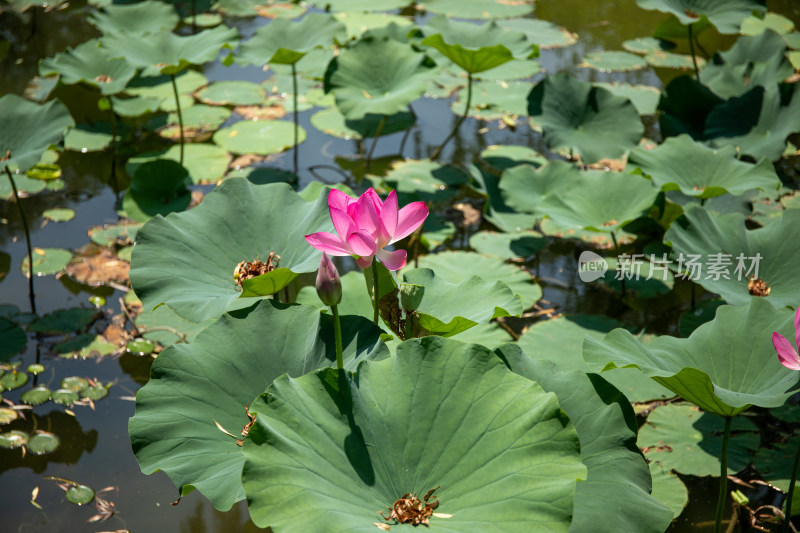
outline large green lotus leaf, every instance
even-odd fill
[[[538,167],[524,162],[503,171],[499,184],[499,190],[504,201],[507,206],[518,212],[531,213],[541,217],[547,214],[539,208],[546,196],[557,195],[566,188],[576,189],[580,178],[581,172],[576,166],[564,161],[554,160]],[[592,170],[587,172],[599,179],[604,179],[606,173]]]
[[[718,294],[730,304],[739,305],[754,299],[768,299],[775,307],[796,306],[800,297],[800,271],[794,267],[800,259],[800,248],[786,244],[793,242],[796,229],[800,223],[800,212],[796,210],[786,210],[781,217],[762,228],[747,230],[744,215],[736,213],[721,215],[712,214],[696,204],[685,209],[686,225],[673,224],[664,236],[665,242],[671,243],[675,254],[683,254],[687,260],[690,254],[700,255],[701,260],[708,262],[711,254],[718,254],[725,274],[717,276],[706,268],[695,281],[708,290]],[[763,280],[770,289],[769,295],[765,297],[751,295],[748,289],[749,278],[754,276]]]
[[[258,525],[280,530],[373,532],[381,521],[378,511],[385,511],[407,492],[422,497],[434,487],[440,503],[435,512],[450,514],[451,518],[430,517],[431,531],[518,531],[521,523],[535,523],[537,531],[567,531],[571,523],[576,480],[585,477],[586,469],[580,462],[579,439],[572,424],[559,407],[555,395],[546,393],[537,384],[508,370],[499,358],[483,347],[431,336],[401,343],[394,358],[361,364],[354,378],[329,369],[295,379],[285,376],[277,379],[254,406],[259,413],[242,450],[245,460],[242,477],[252,519]]]
[[[625,151],[636,146],[645,130],[635,106],[627,98],[614,95],[610,92],[562,73],[558,75],[549,77],[536,85],[528,96],[528,112],[543,129],[545,142],[552,148],[575,148],[584,162],[591,163],[603,158],[615,158],[623,155]]]
[[[270,63],[287,64],[293,64],[301,60],[308,52],[317,47],[330,47],[335,39],[344,40],[346,30],[345,25],[331,15],[319,13],[310,13],[298,21],[293,21],[283,18],[278,18],[256,30],[252,37],[243,43],[236,55],[236,61],[244,65],[250,64],[260,66]]]
[[[524,2],[516,2],[504,0],[428,0],[424,2],[424,10],[434,13],[453,17],[471,19],[483,19],[502,18],[521,17],[532,13],[534,8],[532,3]]]
[[[661,112],[659,119],[662,135],[666,137],[674,136],[686,133],[699,140],[704,139],[707,119],[713,109],[724,101],[703,85],[697,82],[694,77],[686,75],[673,79],[664,90],[658,108]]]
[[[473,252],[449,251],[435,254],[431,254],[420,257],[418,261],[419,268],[430,268],[439,276],[452,283],[458,283],[468,280],[474,276],[478,276],[487,282],[500,281],[504,283],[522,298],[523,308],[527,309],[540,299],[542,294],[541,288],[535,283],[527,272],[516,266],[505,263],[497,258],[484,256]]]
[[[121,92],[136,73],[136,69],[122,57],[113,57],[109,51],[100,47],[100,41],[93,39],[59,53],[53,57],[42,60],[39,69],[41,75],[46,76],[58,73],[63,84],[85,83],[97,87],[105,96]]]
[[[237,106],[241,105],[250,106],[256,106],[262,104],[266,96],[263,88],[258,84],[251,82],[239,80],[231,81],[219,81],[213,82],[207,86],[198,90],[195,94],[197,99],[204,103],[211,105],[224,106]]]
[[[594,368],[638,367],[647,375],[685,399],[706,410],[722,416],[732,416],[754,405],[765,407],[781,406],[792,393],[787,391],[797,384],[798,374],[782,366],[779,362],[771,342],[772,331],[778,331],[787,336],[791,330],[793,313],[787,309],[776,309],[765,299],[755,299],[745,306],[720,306],[714,320],[697,328],[688,339],[660,335],[645,345],[626,330],[615,329],[601,341],[586,337],[583,346],[583,357]]]
[[[698,476],[718,476],[720,472],[720,461],[724,423],[724,419],[709,413],[703,413],[695,406],[684,404],[672,404],[656,408],[649,416],[639,432],[638,446],[643,449],[648,460],[657,462],[667,468],[682,474]],[[745,417],[737,417],[732,420],[731,435],[728,452],[728,474],[734,474],[746,468],[751,462],[760,442],[758,427]]]
[[[491,79],[483,79],[473,83],[473,91],[469,116],[481,120],[497,120],[510,119],[513,125],[515,118],[527,114],[525,99],[533,84],[523,80],[518,80],[505,83],[500,83]],[[458,115],[463,114],[467,95],[467,87],[462,87],[457,93],[457,98],[451,104],[452,111]]]
[[[570,532],[616,533],[620,531],[630,531],[660,533],[667,529],[673,514],[650,495],[651,485],[650,473],[646,462],[635,445],[637,429],[636,417],[627,399],[612,385],[595,374],[588,375],[580,370],[564,371],[548,361],[533,360],[516,345],[508,344],[495,351],[514,372],[533,380],[545,390],[556,394],[561,406],[573,422],[581,442],[581,458],[587,469],[587,479],[578,482],[576,488],[574,514]]]
[[[645,213],[655,202],[658,191],[650,182],[639,175],[613,172],[604,172],[596,173],[580,172],[572,181],[573,186],[567,194],[545,194],[538,207],[539,212],[545,214],[555,223],[563,228],[571,227],[606,233],[617,232],[624,226]]]
[[[772,31],[766,31],[759,35],[740,37],[728,51],[716,54],[714,60],[699,72],[701,82],[723,99],[741,95],[758,85],[771,89],[793,73],[793,67],[785,55],[787,48],[784,38]]]
[[[216,132],[213,137],[214,142],[229,151],[238,154],[252,153],[262,155],[268,155],[278,153],[291,148],[294,144],[294,126],[292,122],[281,120],[270,120],[258,121],[244,120],[233,124]],[[303,127],[298,127],[298,143],[302,143],[306,138],[306,133]]]
[[[341,12],[334,15],[336,19],[345,24],[348,40],[358,39],[368,31],[396,31],[400,32],[409,30],[413,23],[407,18],[399,15],[379,13]],[[397,28],[390,30],[393,24]]]
[[[128,62],[141,69],[141,76],[155,76],[176,74],[192,65],[200,65],[215,60],[223,47],[231,49],[235,47],[238,36],[236,29],[223,25],[191,35],[180,36],[170,31],[163,31],[142,36],[126,31],[120,31],[105,35],[102,39],[103,46],[110,50],[113,55],[126,58]]]
[[[458,191],[459,186],[469,181],[468,175],[458,167],[451,165],[445,165],[425,159],[421,160],[410,160],[396,162],[383,180],[394,187],[399,195],[401,205],[412,201],[441,202],[450,200]]]
[[[100,10],[89,15],[88,22],[96,27],[105,34],[120,32],[125,32],[136,35],[141,35],[173,30],[177,25],[179,18],[173,5],[158,0],[146,0],[132,4],[111,4],[105,6]]]
[[[314,308],[300,305],[288,306],[262,300],[254,307],[224,315],[216,322],[201,332],[191,344],[175,344],[162,352],[152,366],[150,381],[137,392],[135,416],[130,419],[129,430],[133,450],[143,472],[149,474],[162,469],[184,495],[197,488],[218,510],[226,510],[244,497],[241,482],[242,455],[235,439],[216,428],[215,423],[238,437],[249,420],[244,409],[280,375],[299,376],[335,363],[333,321]],[[388,351],[379,338],[380,330],[364,318],[342,316],[343,355],[346,367],[353,370],[361,360],[388,357]],[[266,343],[263,334],[280,336]]]
[[[488,323],[491,319],[504,316],[519,316],[523,310],[521,297],[501,281],[488,282],[477,276],[457,283],[452,283],[436,275],[434,271],[426,268],[403,271],[404,283],[424,287],[422,299],[416,311],[420,326],[431,334],[448,337],[466,330],[479,323]]]
[[[640,167],[663,191],[678,190],[686,195],[699,198],[709,198],[725,194],[740,195],[751,189],[776,190],[781,184],[770,161],[763,159],[754,165],[740,161],[736,156],[736,150],[732,147],[724,147],[719,150],[713,150],[691,139],[689,135],[684,134],[677,137],[667,138],[664,143],[651,150],[638,148],[629,153],[628,164]]]
[[[590,337],[599,340],[607,333],[622,324],[611,318],[594,315],[572,315],[539,322],[528,328],[520,337],[518,342],[521,349],[534,359],[551,361],[564,371],[578,370],[589,373],[590,369],[581,356],[583,338]],[[619,368],[602,373],[602,377],[620,390],[632,402],[642,402],[673,397],[671,392],[643,374],[640,370],[633,368]]]
[[[496,21],[500,26],[507,29],[523,32],[527,37],[529,41],[542,49],[565,47],[569,46],[577,42],[577,35],[548,21],[530,18],[513,18]]]
[[[8,94],[0,98],[0,173],[7,168],[14,173],[24,173],[38,163],[43,153],[51,146],[61,141],[67,128],[74,126],[74,122],[65,106],[58,100],[53,100],[43,105],[36,104],[13,94]]]
[[[187,187],[190,181],[187,170],[176,161],[165,159],[158,159],[145,162],[138,166],[132,178],[130,187],[123,198],[122,209],[127,217],[137,222],[145,222],[155,216],[160,215],[164,216],[170,213],[183,211],[188,207],[191,201],[191,193]]]
[[[332,231],[327,201],[327,192],[323,192],[315,202],[306,202],[284,183],[255,185],[243,178],[230,178],[207,195],[200,205],[189,211],[153,218],[139,232],[133,254],[130,276],[133,287],[147,310],[165,302],[180,316],[195,323],[218,317],[232,306],[237,309],[251,304],[247,299],[239,299],[241,292],[233,277],[235,267],[242,261],[267,260],[271,251],[281,256],[280,266],[289,268],[294,273],[317,271],[321,254],[305,241],[304,235],[318,231]]]
[[[524,33],[505,29],[492,22],[480,25],[466,22],[455,22],[443,16],[437,16],[430,21],[425,29],[429,35],[420,43],[433,47],[454,63],[469,73],[474,74],[490,70],[516,58],[527,59],[534,54],[534,49]]]
[[[640,115],[653,115],[656,113],[661,94],[660,90],[649,85],[633,85],[625,83],[618,83],[594,82],[594,85],[603,88],[616,95],[622,97],[627,98],[633,103]]]
[[[749,155],[757,159],[766,158],[772,161],[776,161],[780,158],[786,147],[786,139],[793,133],[800,131],[800,92],[795,85],[792,93],[791,100],[783,105],[781,96],[776,87],[764,92],[762,107],[756,125],[747,133],[737,136],[716,138],[713,142],[719,145],[731,145],[736,147],[740,153]]]
[[[378,132],[381,136],[390,135],[399,131],[404,131],[413,126],[415,122],[414,116],[409,112],[403,112],[388,116],[370,114],[359,120],[346,120],[336,107],[322,109],[310,117],[310,121],[312,125],[324,133],[349,140],[354,139],[361,139],[365,137],[373,137]],[[378,131],[382,121],[384,126]]]
[[[684,25],[696,23],[704,15],[716,28],[720,33],[729,34],[738,33],[740,25],[745,18],[751,15],[754,11],[763,15],[766,10],[764,3],[758,0],[636,0],[639,7],[648,10],[656,10],[674,15]]]
[[[406,111],[409,104],[422,95],[433,74],[433,70],[429,60],[424,54],[415,52],[411,46],[386,37],[366,37],[341,53],[330,63],[325,78],[325,90],[334,94],[337,106],[347,119],[360,119],[369,113],[387,115]]]

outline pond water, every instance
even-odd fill
[[[209,532],[256,531],[243,503],[226,513],[215,511],[203,497],[195,492],[174,505],[179,493],[164,473],[143,476],[132,453],[127,422],[133,414],[135,392],[147,381],[152,358],[132,353],[98,359],[66,360],[52,355],[53,338],[31,336],[22,357],[23,367],[38,361],[47,368],[35,381],[53,388],[66,376],[82,376],[113,383],[108,396],[90,406],[73,406],[74,416],[52,403],[27,413],[27,419],[9,424],[5,429],[44,429],[61,437],[60,450],[48,455],[22,457],[19,450],[0,449],[0,530],[10,532],[154,531]],[[534,14],[579,35],[576,45],[543,50],[539,60],[547,73],[566,71],[583,80],[633,83],[662,87],[680,71],[648,68],[628,73],[605,73],[577,66],[586,53],[598,50],[619,50],[623,41],[649,34],[665,15],[637,8],[634,0],[617,1],[539,0]],[[77,249],[89,243],[88,228],[116,223],[115,193],[109,185],[110,153],[65,153],[59,158],[65,188],[32,195],[22,201],[32,232],[34,247]],[[608,293],[589,290],[578,280],[575,245],[549,247],[530,267],[540,281],[546,306],[565,313],[585,313],[611,316],[657,333],[676,333],[679,314],[690,307],[691,286],[680,287],[669,296],[684,301],[669,313],[632,309]],[[0,13],[0,35],[11,42],[10,54],[0,63],[0,93],[22,93],[37,70],[37,61],[98,35],[85,21],[91,7],[78,2],[45,14],[40,8],[28,13],[27,20]],[[542,148],[541,136],[523,123],[512,129],[469,118],[441,158],[466,167],[490,144],[513,144]],[[22,224],[14,202],[0,201],[0,250],[11,267],[0,281],[0,305],[15,305],[25,313],[29,310],[27,280],[18,268],[26,254]],[[107,317],[119,313],[122,291],[94,289],[71,282],[68,277],[43,276],[35,280],[37,314],[42,315],[64,308],[89,307],[92,293],[105,296]],[[450,111],[449,100],[422,99],[413,105],[419,118],[408,139],[403,156],[417,159],[425,157],[440,143],[458,118]],[[335,138],[321,133],[309,123],[313,111],[302,111],[299,118],[309,137],[301,146],[300,186],[314,178],[308,167],[324,165],[336,166],[335,157],[363,153],[363,143]],[[711,529],[718,480],[686,478],[691,503],[669,531],[685,532]],[[73,480],[97,489],[114,487],[101,496],[114,503],[116,512],[106,523],[86,523],[97,512],[93,504],[81,507],[68,503],[57,483],[43,476],[54,476]],[[245,80],[260,82],[270,75],[255,67],[226,67],[218,61],[202,69],[209,80]],[[86,90],[71,88],[57,93],[71,109],[84,109],[81,123],[99,115]],[[794,0],[768,1],[768,9],[785,15],[800,26],[800,4]],[[269,20],[258,17],[225,21],[246,37]],[[403,133],[381,137],[374,158],[396,154]],[[727,48],[735,39],[710,31],[700,39],[707,51]],[[44,222],[43,211],[57,207],[74,209],[76,217],[67,222]],[[271,157],[268,165],[288,170],[292,169],[292,152]],[[338,173],[321,167],[317,173],[330,181],[339,181]],[[657,123],[649,123],[646,136],[658,139]],[[3,395],[18,403],[18,390]],[[31,503],[33,490],[37,489],[36,506]],[[416,14],[418,22],[426,20],[426,14]],[[196,186],[207,193],[213,186]],[[517,329],[525,324],[509,321]]]

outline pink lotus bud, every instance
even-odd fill
[[[316,281],[316,288],[318,296],[325,305],[330,306],[338,305],[342,298],[342,289],[340,277],[337,269],[327,254],[323,252]]]

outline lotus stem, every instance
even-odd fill
[[[688,24],[688,36],[690,51],[692,58],[695,73],[696,81],[700,83],[699,71],[697,62],[694,48],[693,33],[693,24]]]
[[[373,284],[373,293],[374,309],[373,320],[374,324],[378,325],[379,307],[379,280],[378,275],[377,260],[373,258],[372,266]]]
[[[29,228],[26,215],[21,205],[18,190],[10,170],[6,165],[5,170],[10,182],[16,203],[20,216],[22,222],[26,240],[28,259],[28,278],[29,298],[31,311],[35,316],[36,312],[34,286],[34,281],[32,248]]]
[[[791,530],[792,502],[795,485],[798,473],[798,466],[800,463],[800,440],[798,440],[798,447],[795,453],[792,470],[792,474],[786,500],[786,507],[783,525],[782,529],[782,533],[787,533]]]
[[[620,277],[621,286],[622,292],[622,296],[625,297],[626,295],[626,290],[625,275],[624,270],[621,270],[622,274]],[[615,252],[619,255],[619,246],[614,232],[612,230],[611,235],[612,241],[614,245]]]
[[[183,166],[184,156],[184,145],[185,141],[184,136],[184,131],[182,114],[180,105],[179,96],[175,74],[171,74],[171,79],[176,105],[178,119],[179,123],[180,141],[180,156],[179,163]]]
[[[381,134],[384,127],[387,119],[387,115],[384,115],[381,120],[378,126],[374,135],[372,144],[367,154],[365,162],[365,172],[368,172],[370,169],[372,158],[378,139]]]
[[[337,369],[341,372],[343,369],[342,340],[341,328],[339,315],[337,305],[331,306],[334,323]]]
[[[433,161],[437,159],[448,142],[453,138],[468,115],[470,109],[472,96],[472,88],[473,82],[472,73],[468,73],[467,96],[465,108],[463,115],[459,119],[451,132],[441,145],[435,150],[430,159]]]
[[[728,452],[732,421],[732,416],[725,416],[725,422],[723,440],[720,461],[720,485],[719,496],[716,511],[714,533],[721,533],[722,519],[727,493],[727,468]]]
[[[296,64],[292,62],[291,66],[292,72],[293,94],[293,110],[294,132],[294,139],[293,162],[294,174],[297,175],[299,167],[298,159],[299,143],[298,145],[299,136],[298,101],[297,75],[296,68]]]

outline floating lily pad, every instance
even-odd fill
[[[126,89],[126,93],[136,96],[160,101],[160,108],[165,111],[176,111],[176,106],[173,87],[169,76],[135,78]],[[186,113],[194,102],[192,95],[194,91],[208,83],[208,79],[201,73],[191,70],[186,70],[175,75],[176,79],[182,112]]]
[[[465,184],[469,181],[469,176],[461,169],[451,165],[444,165],[427,160],[408,160],[395,163],[383,179],[395,188],[400,196],[402,204],[414,201],[439,202],[447,201],[456,194],[460,185]]]
[[[628,160],[629,164],[640,167],[663,191],[679,190],[686,195],[699,198],[709,198],[725,194],[740,195],[753,188],[765,190],[777,190],[780,182],[771,163],[764,158],[755,165],[739,161],[734,147],[724,147],[719,150],[711,149],[685,135],[667,138],[664,143],[651,150],[638,148],[632,151]]]
[[[150,34],[145,37],[141,37],[127,30],[123,30],[105,35],[102,39],[103,46],[107,48],[113,53],[126,58],[129,63],[141,69],[140,74],[146,76],[172,75],[178,73],[192,65],[200,65],[215,60],[223,46],[232,49],[235,45],[238,37],[237,30],[222,25],[215,28],[207,29],[192,35],[182,36],[166,31]],[[137,43],[132,48],[131,43]]]
[[[485,162],[494,170],[501,172],[508,168],[516,166],[525,163],[538,167],[546,163],[547,159],[542,155],[530,147],[517,145],[492,145],[481,152],[480,157]]]
[[[72,376],[61,379],[61,388],[69,390],[77,393],[82,391],[89,386],[88,381],[86,378],[75,376]]]
[[[195,487],[219,510],[229,509],[235,502],[245,498],[241,483],[242,456],[235,440],[215,427],[215,422],[238,437],[249,420],[244,410],[274,379],[283,374],[301,375],[335,362],[332,319],[312,307],[299,305],[285,306],[264,300],[252,309],[225,315],[198,335],[191,344],[176,344],[163,351],[154,362],[150,380],[137,394],[136,413],[129,426],[133,450],[144,473],[164,470],[185,495]],[[381,331],[363,317],[342,316],[344,366],[353,369],[362,359],[387,357],[389,350],[377,339]],[[267,329],[284,332],[281,343],[265,343],[251,332]],[[199,453],[214,459],[199,464],[195,459]],[[191,449],[174,443],[192,441]]]
[[[681,54],[660,50],[647,54],[644,59],[647,63],[656,68],[666,68],[684,70],[688,70],[693,69],[694,65],[691,55]],[[702,57],[694,57],[698,65],[698,68],[702,68],[706,62]]]
[[[444,279],[452,283],[458,283],[468,280],[473,276],[481,277],[485,282],[501,281],[522,297],[523,309],[531,307],[542,295],[541,288],[535,283],[527,272],[515,266],[507,264],[497,259],[470,252],[450,251],[427,255],[419,258],[418,267],[431,269]]]
[[[432,65],[425,55],[414,51],[410,45],[401,43],[387,37],[366,37],[343,52],[331,62],[325,77],[325,90],[334,94],[338,108],[347,119],[360,119],[369,114],[389,115],[406,111],[409,104],[422,95],[433,74]]]
[[[348,120],[335,108],[328,108],[320,111],[311,116],[310,120],[311,124],[324,133],[346,139],[361,139],[365,137],[373,137],[378,131],[378,127],[383,123],[380,133],[381,136],[389,135],[399,131],[403,131],[413,126],[415,122],[414,116],[408,112],[403,112],[388,116],[385,121],[382,115],[370,114],[359,120]]]
[[[89,399],[93,401],[97,401],[107,396],[108,394],[108,388],[102,385],[98,385],[96,386],[89,386],[82,390],[82,397]]]
[[[788,491],[790,482],[792,475],[791,468],[793,464],[793,457],[800,444],[800,434],[795,434],[785,441],[777,440],[770,443],[768,447],[763,447],[759,449],[754,458],[753,465],[758,472],[766,481],[784,491]]]
[[[63,405],[68,407],[70,406],[80,399],[79,394],[71,390],[65,389],[58,389],[52,393],[51,397],[52,401],[60,405]]]
[[[94,499],[95,495],[94,490],[87,486],[83,485],[72,485],[67,489],[65,497],[68,501],[75,504],[80,505],[88,504]]]
[[[425,10],[435,13],[459,18],[476,19],[505,18],[522,17],[533,12],[533,3],[503,0],[426,0],[424,4]]]
[[[509,232],[518,232],[532,228],[537,221],[538,215],[516,211],[506,204],[500,192],[497,172],[483,169],[474,164],[470,169],[470,175],[477,185],[480,192],[487,197],[488,212],[484,213],[484,218],[499,229]],[[503,164],[507,163],[507,159],[503,158]]]
[[[293,139],[294,125],[290,122],[278,120],[268,121],[241,121],[219,130],[214,135],[214,142],[229,151],[238,154],[252,153],[262,155],[268,155],[281,152],[293,147]],[[300,126],[299,131],[298,143],[302,143],[306,137],[305,130]]]
[[[189,15],[183,18],[182,23],[188,25],[194,24],[196,27],[203,28],[210,28],[222,24],[224,20],[220,14],[214,13],[199,13],[193,16]]]
[[[645,55],[674,47],[674,45],[670,46],[670,44],[666,41],[652,37],[641,37],[628,40],[622,43],[622,47],[629,52]]]
[[[28,331],[49,334],[56,334],[71,333],[84,330],[86,328],[98,318],[98,311],[94,309],[82,308],[71,308],[58,310],[35,320],[28,327]]]
[[[703,413],[696,407],[685,404],[672,404],[656,408],[649,416],[646,423],[639,431],[638,446],[643,449],[648,460],[658,462],[664,467],[682,474],[698,476],[718,476],[720,472],[720,461],[724,423],[724,419],[709,413]],[[749,465],[760,443],[758,427],[745,417],[735,417],[732,422],[731,435],[728,452],[728,474],[735,474]]]
[[[497,257],[505,260],[509,259],[526,258],[536,253],[546,246],[547,242],[540,232],[528,231],[512,233],[502,233],[483,231],[473,234],[469,241],[470,247],[483,254]]]
[[[22,329],[13,322],[5,318],[0,317],[0,361],[4,361],[24,350],[27,344],[27,337]]]
[[[507,119],[513,122],[515,118],[526,114],[525,98],[533,85],[529,82],[523,81],[497,82],[493,80],[481,80],[473,83],[473,92],[469,116],[483,120],[500,120]],[[463,114],[467,91],[466,87],[458,91],[456,100],[451,104],[451,108],[454,113],[459,115]]]
[[[18,174],[13,178],[18,192],[24,194],[36,194],[46,189],[48,183],[42,180],[28,177],[27,174]],[[0,199],[5,199],[7,200],[13,198],[13,189],[4,171],[3,176],[0,180]]]
[[[65,51],[57,54],[52,58],[47,58],[41,61],[39,71],[44,76],[58,74],[62,83],[69,85],[80,83],[84,83],[99,89],[101,94],[106,95],[116,94],[124,90],[128,83],[136,73],[135,67],[128,63],[125,58],[112,53],[105,49],[100,47],[100,40],[92,39],[81,44],[74,48],[69,48]]]
[[[691,0],[636,0],[639,7],[648,10],[656,10],[674,15],[684,25],[696,23],[702,17],[706,17],[716,28],[722,34],[734,34],[739,32],[740,25],[745,18],[756,12],[763,15],[767,9],[762,2],[755,0],[707,0],[703,1]]]
[[[42,213],[43,218],[55,222],[65,222],[71,220],[75,217],[75,210],[68,208],[54,208],[46,210]]]
[[[90,357],[99,357],[112,354],[116,351],[117,346],[105,340],[104,336],[91,334],[79,335],[54,347],[54,352],[58,353],[62,358],[75,358],[86,359]]]
[[[0,376],[0,390],[14,390],[26,384],[28,380],[28,373],[13,371],[11,372],[7,372]]]
[[[231,160],[230,154],[224,149],[217,145],[204,143],[192,143],[184,146],[184,161],[183,166],[194,184],[213,183],[223,179]],[[143,162],[159,160],[170,160],[178,162],[180,157],[180,146],[175,145],[166,150],[144,154],[130,158],[126,164],[126,171],[132,176]],[[136,238],[134,233],[132,240]]]
[[[651,462],[649,465],[652,481],[652,495],[672,511],[674,517],[678,517],[681,513],[688,502],[688,489],[677,475],[665,468],[659,462]]]
[[[282,375],[253,406],[259,413],[243,448],[244,464],[242,479],[253,521],[260,526],[314,528],[321,520],[334,530],[369,531],[375,528],[376,511],[388,508],[406,492],[421,496],[438,486],[439,512],[450,514],[450,518],[431,517],[431,527],[464,532],[490,516],[496,530],[513,530],[522,521],[534,520],[542,529],[567,529],[571,520],[576,479],[585,477],[585,468],[580,462],[577,433],[560,410],[554,396],[546,396],[538,385],[509,371],[496,356],[484,348],[430,336],[400,344],[397,357],[360,365],[357,382],[328,369],[295,379]],[[289,497],[303,512],[299,514],[277,504],[276,496]],[[451,415],[444,418],[436,416],[437,410],[417,409],[421,405],[439,405]],[[336,486],[338,496],[335,501],[323,496]],[[533,476],[538,490],[526,491]],[[276,435],[292,435],[289,439],[275,439]],[[484,490],[487,485],[496,488],[490,493]]]
[[[635,106],[626,98],[614,95],[608,91],[564,74],[549,77],[535,86],[528,97],[528,112],[544,130],[544,138],[548,145],[554,148],[576,148],[585,162],[591,163],[603,158],[619,157],[628,149],[634,148],[645,131]]]
[[[33,273],[38,276],[42,276],[55,274],[63,270],[66,265],[72,257],[72,253],[67,250],[56,248],[33,248]],[[27,255],[22,262],[21,269],[24,275],[29,276],[29,269]]]
[[[768,12],[762,17],[750,16],[742,21],[740,31],[741,35],[758,35],[769,29],[783,35],[787,34],[793,31],[795,26],[793,21],[782,15],[776,13]]]
[[[643,69],[647,66],[647,62],[639,56],[627,52],[617,51],[601,51],[597,52],[593,52],[584,56],[583,61],[579,66],[592,68],[604,72],[625,72]]]
[[[352,12],[367,11],[390,11],[408,6],[408,0],[383,0],[379,3],[372,0],[310,0],[309,4],[318,8],[333,12],[344,11]]]
[[[60,440],[58,436],[53,433],[41,430],[37,430],[30,438],[26,445],[27,451],[35,455],[43,455],[51,453],[57,450],[60,445]]]
[[[45,386],[39,386],[28,390],[23,393],[20,398],[22,402],[31,405],[40,405],[48,401],[51,396],[51,390]]]
[[[5,425],[11,423],[19,417],[18,411],[5,407],[0,407],[0,425]]]
[[[161,106],[161,99],[135,96],[122,98],[118,96],[111,96],[109,100],[113,108],[115,114],[125,117],[139,117],[143,115],[157,112]]]
[[[501,27],[525,33],[529,41],[542,49],[566,47],[576,43],[578,38],[577,34],[571,32],[548,21],[530,18],[510,18],[496,21]]]
[[[8,94],[0,98],[0,153],[4,159],[0,164],[0,172],[7,168],[13,172],[25,172],[35,165],[45,151],[53,144],[58,144],[62,139],[66,129],[74,126],[74,122],[66,108],[59,100],[52,100],[44,105],[36,104],[13,94]],[[6,158],[10,153],[10,159]]]
[[[255,83],[246,81],[216,81],[196,91],[196,97],[202,102],[211,105],[223,106],[230,105],[260,105],[264,100],[266,95],[261,86]]]
[[[27,366],[27,371],[32,374],[35,375],[39,374],[45,371],[45,367],[43,365],[39,364],[31,364]]]
[[[25,431],[13,430],[5,433],[0,433],[0,448],[12,449],[19,448],[26,445],[29,439],[29,436]]]
[[[590,369],[580,356],[584,338],[589,337],[600,339],[606,333],[619,326],[620,322],[607,317],[587,315],[573,315],[560,317],[539,322],[528,328],[519,338],[519,347],[531,357],[551,361],[557,365],[560,370],[566,371],[579,370],[586,372]],[[642,402],[672,397],[673,393],[647,377],[640,370],[629,368],[623,368],[604,372],[602,377],[620,390],[632,402]]]
[[[155,350],[155,346],[153,342],[143,339],[133,341],[126,343],[126,349],[131,353],[138,355],[149,355]]]
[[[789,309],[774,309],[765,299],[756,299],[745,305],[720,307],[714,320],[697,328],[687,340],[665,335],[658,337],[645,344],[633,337],[628,331],[619,329],[612,331],[601,341],[588,338],[584,340],[583,357],[592,367],[601,369],[629,366],[637,366],[647,375],[685,399],[706,410],[722,416],[733,416],[753,405],[764,407],[781,406],[792,393],[787,391],[797,383],[797,375],[779,363],[770,340],[773,330],[788,336],[793,314]],[[752,340],[763,339],[761,343]]]
[[[244,179],[231,177],[206,196],[202,203],[192,210],[164,218],[154,218],[139,232],[133,253],[130,280],[146,311],[166,302],[178,315],[196,323],[220,316],[231,305],[242,307],[253,304],[245,299],[238,299],[242,292],[232,277],[237,264],[243,261],[267,260],[271,251],[281,257],[280,265],[296,273],[317,271],[321,254],[305,241],[304,235],[318,231],[332,231],[326,191],[313,203],[306,202],[286,184],[255,185]],[[181,235],[181,248],[175,248],[176,235]]]
[[[174,30],[180,20],[173,5],[155,0],[147,0],[133,4],[116,4],[110,3],[99,10],[90,14],[87,21],[104,33],[128,32],[135,35],[142,35]]]
[[[647,85],[634,85],[623,83],[613,83],[595,82],[594,85],[605,89],[615,95],[629,99],[633,103],[640,115],[652,115],[656,113],[661,94],[660,90],[654,87]]]
[[[785,244],[792,240],[792,232],[800,222],[800,211],[787,209],[778,219],[764,227],[747,231],[744,215],[736,213],[721,215],[712,214],[697,205],[688,207],[685,211],[686,225],[674,224],[665,234],[665,241],[672,244],[674,255],[683,254],[687,260],[690,254],[698,255],[702,262],[708,263],[713,253],[719,259],[720,275],[709,272],[707,263],[695,281],[711,292],[718,294],[730,304],[744,304],[753,299],[766,299],[776,306],[796,306],[800,295],[800,273],[792,267],[800,255],[800,249]],[[766,297],[752,295],[748,289],[748,282],[752,276],[764,281],[771,290]]]
[[[106,226],[89,228],[88,234],[92,242],[101,246],[111,246],[118,242],[131,242],[135,241],[137,233],[141,225],[124,222],[124,223]]]

